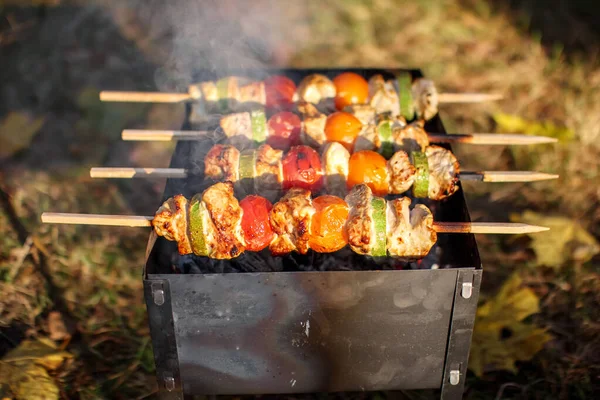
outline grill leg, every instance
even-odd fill
[[[473,271],[463,270],[458,272],[451,323],[442,385],[441,400],[461,399],[464,391],[471,342],[482,274],[482,269]]]

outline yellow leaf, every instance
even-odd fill
[[[498,126],[498,130],[502,132],[507,132],[522,133],[532,135],[541,135],[556,138],[562,142],[567,142],[573,139],[575,135],[573,131],[565,127],[560,127],[548,121],[543,122],[529,121],[515,115],[501,113],[493,114],[493,118]]]
[[[0,158],[8,157],[19,151],[28,147],[32,139],[42,126],[44,122],[45,117],[32,118],[28,113],[20,112],[10,112],[0,123]]]
[[[540,264],[552,267],[559,267],[567,261],[574,260],[582,263],[588,261],[593,257],[600,252],[600,245],[592,235],[583,228],[574,220],[568,218],[547,216],[530,211],[526,211],[520,215],[512,215],[510,220],[532,224],[546,226],[551,229],[548,231],[531,235],[532,242],[531,246],[536,254],[539,265]]]
[[[552,338],[544,330],[522,322],[526,317],[539,312],[539,300],[535,294],[530,288],[522,286],[522,280],[515,272],[504,284],[495,296],[478,307],[475,324],[469,362],[469,367],[477,376],[481,376],[488,370],[505,370],[516,372],[515,361],[528,361]]]

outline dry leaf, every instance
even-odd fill
[[[0,383],[9,386],[17,400],[51,400],[59,398],[59,390],[54,381],[48,373],[59,368],[65,360],[72,357],[70,353],[58,350],[56,346],[51,340],[43,339],[24,341],[16,348],[7,353],[0,363]]]
[[[505,283],[496,296],[478,307],[475,324],[469,362],[469,368],[480,378],[486,371],[495,370],[506,370],[517,373],[515,362],[529,360],[544,347],[545,343],[552,337],[542,329],[538,328],[531,324],[523,323],[524,319],[533,314],[539,312],[539,300],[534,292],[530,289],[522,286],[521,278],[515,272]]]
[[[10,112],[0,123],[0,159],[10,156],[21,150],[27,148],[35,135],[43,125],[44,121],[44,117],[32,118],[28,113],[22,112]]]
[[[56,311],[51,311],[48,316],[48,330],[50,339],[55,340],[62,340],[70,336],[63,318],[61,313]]]
[[[549,227],[549,231],[538,233],[531,235],[532,240],[531,247],[535,252],[537,257],[538,263],[544,265],[552,267],[559,267],[567,261],[574,260],[582,263],[590,260],[592,257],[600,252],[600,246],[594,237],[583,228],[574,220],[568,218],[547,216],[530,211],[526,211],[520,215],[512,215],[510,220]]]

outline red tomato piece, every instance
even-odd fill
[[[296,84],[288,77],[280,75],[273,75],[264,80],[266,96],[266,106],[270,108],[276,107],[289,109],[293,103],[293,98],[296,91]]]
[[[275,114],[269,119],[268,124],[269,136],[268,134],[267,142],[271,147],[286,151],[290,149],[290,147],[300,144],[301,120],[296,114],[287,111],[283,111]]]
[[[294,187],[304,188],[313,191],[319,190],[323,184],[323,171],[319,156],[315,150],[308,146],[301,145],[293,147],[283,159],[283,188],[287,190]]]
[[[243,212],[241,224],[247,250],[257,252],[267,247],[273,239],[274,235],[270,222],[269,213],[272,208],[272,204],[264,197],[253,195],[249,195],[239,202]]]

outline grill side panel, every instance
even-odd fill
[[[319,272],[160,276],[169,281],[171,302],[183,392],[189,394],[255,394],[439,388],[441,384],[458,269],[423,271]]]

